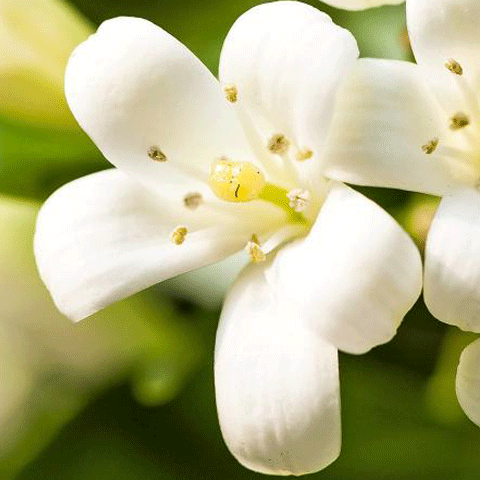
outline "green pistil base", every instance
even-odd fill
[[[287,196],[289,190],[279,187],[273,184],[267,183],[261,192],[258,198],[262,200],[266,201],[277,206],[281,208],[288,214],[289,220],[293,223],[307,224],[308,222],[301,212],[296,212],[289,204],[289,200]]]

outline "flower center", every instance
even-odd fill
[[[209,180],[209,185],[217,197],[228,202],[247,202],[259,198],[260,194],[264,188],[266,183],[264,176],[259,169],[249,162],[236,162],[232,161],[222,156],[221,158],[213,161],[211,165]]]
[[[307,208],[309,200],[308,192],[300,189],[289,190],[271,183],[267,183],[263,174],[255,165],[249,162],[236,162],[222,157],[212,162],[210,171],[209,184],[212,190],[218,198],[228,202],[248,202],[254,200],[263,200],[279,207],[286,211],[290,222],[297,223],[307,223],[306,219],[300,212]]]

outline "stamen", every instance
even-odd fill
[[[429,155],[434,153],[437,148],[439,144],[439,138],[434,138],[429,142],[421,147],[424,153],[428,154]]]
[[[250,256],[252,263],[261,263],[266,261],[266,256],[260,247],[259,242],[257,235],[253,234],[250,241],[247,244],[245,248]]]
[[[313,157],[313,151],[309,149],[305,149],[298,151],[296,154],[296,160],[302,162],[307,160]]]
[[[224,91],[227,101],[233,103],[237,102],[238,98],[238,90],[236,86],[234,85],[227,85],[224,87]]]
[[[307,190],[299,189],[294,189],[287,193],[287,197],[289,200],[289,206],[297,212],[302,212],[308,207],[310,198],[310,194]]]
[[[225,157],[222,157],[212,162],[209,180],[209,185],[217,197],[223,200],[231,202],[247,202],[258,198],[266,183],[264,176],[256,166],[248,162],[234,162]]]
[[[450,122],[450,129],[453,130],[459,130],[463,128],[468,126],[470,123],[470,119],[466,114],[462,112],[457,113],[451,117]]]
[[[274,134],[270,139],[268,143],[268,149],[271,153],[278,154],[283,154],[287,152],[291,143],[289,141],[284,134]]]
[[[185,207],[190,208],[188,209],[194,210],[198,208],[202,203],[203,202],[203,198],[201,194],[197,192],[193,193],[191,193],[187,194],[184,198],[184,203]]]
[[[449,58],[445,64],[445,67],[451,72],[455,74],[460,76],[463,75],[463,69],[461,65],[455,59]]]
[[[152,160],[160,162],[164,162],[168,161],[166,156],[161,150],[158,146],[155,145],[148,148],[148,155]]]
[[[188,233],[188,228],[185,226],[179,226],[175,228],[175,229],[172,233],[170,239],[171,237],[171,240],[174,244],[179,245],[183,244],[185,240]]]

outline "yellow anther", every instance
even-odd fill
[[[310,195],[307,190],[299,189],[294,189],[287,193],[287,197],[289,200],[289,206],[297,212],[301,212],[305,210],[309,205]]]
[[[309,149],[305,149],[298,151],[296,154],[296,160],[301,162],[304,161],[308,160],[313,157],[313,151]]]
[[[234,85],[226,85],[224,88],[225,97],[229,102],[233,103],[237,102],[238,98],[238,90],[236,86]]]
[[[455,74],[460,76],[463,75],[463,69],[461,65],[456,60],[452,59],[448,59],[446,63],[445,62],[445,67],[451,72]]]
[[[188,209],[194,210],[198,208],[202,203],[203,202],[203,198],[201,194],[197,192],[193,193],[191,193],[187,194],[184,198],[184,203],[185,207],[190,208]]]
[[[254,165],[248,162],[237,162],[231,161],[224,156],[212,162],[209,180],[209,185],[217,197],[223,200],[231,202],[247,202],[258,198],[266,183],[263,175],[259,169]]]
[[[268,149],[271,153],[278,154],[283,154],[287,152],[291,143],[289,141],[284,134],[274,134],[270,139],[268,143]]]
[[[160,162],[166,162],[167,158],[165,154],[163,153],[159,147],[154,145],[154,146],[149,147],[148,152],[147,152],[149,157],[153,160]]]
[[[185,240],[188,233],[188,228],[185,226],[179,226],[175,228],[175,229],[172,233],[170,239],[171,237],[171,240],[174,244],[179,245],[183,244]]]
[[[438,138],[434,138],[429,142],[421,147],[424,153],[429,154],[433,154],[437,148],[439,144],[439,140]]]
[[[454,130],[458,130],[463,128],[469,125],[470,124],[470,120],[468,116],[462,112],[459,112],[452,116],[450,120],[450,129]]]
[[[260,263],[266,261],[266,256],[260,247],[258,237],[254,234],[251,239],[247,244],[245,249],[250,256],[252,263]]]

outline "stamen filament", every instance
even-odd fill
[[[277,229],[262,245],[262,251],[266,254],[268,254],[279,246],[287,241],[291,240],[292,238],[299,237],[306,233],[307,229],[307,225],[292,224],[284,227],[285,228]]]
[[[451,146],[447,146],[443,145],[439,145],[436,151],[437,154],[446,157],[454,158],[460,161],[460,160],[466,163],[470,162],[470,156],[468,152]]]
[[[240,104],[236,108],[239,119],[251,148],[256,157],[264,168],[269,174],[272,180],[281,183],[286,179],[284,174],[278,163],[268,154],[265,148],[264,142],[261,138],[248,115],[244,110]]]
[[[448,146],[440,145],[435,154],[441,157],[449,166],[455,170],[460,169],[469,176],[476,173],[476,169],[471,161],[471,156],[466,152],[456,148]]]
[[[279,158],[281,158],[283,166],[284,169],[286,174],[289,179],[289,184],[298,184],[299,182],[299,177],[297,169],[292,161],[290,156],[287,152],[283,154],[278,154]]]
[[[456,80],[460,90],[464,97],[467,107],[476,118],[478,120],[480,120],[480,107],[477,95],[475,93],[466,79],[464,75],[456,75]]]

